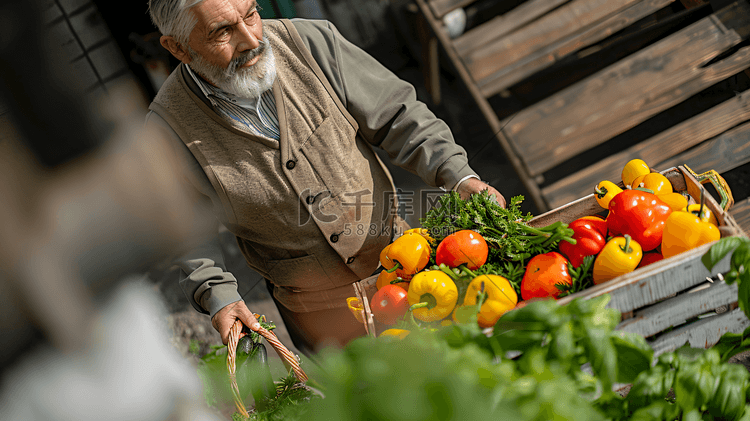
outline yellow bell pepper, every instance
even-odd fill
[[[672,213],[666,221],[662,238],[661,250],[664,258],[668,258],[710,242],[716,241],[720,239],[720,232],[716,225],[714,225],[707,221],[702,220],[695,214],[688,212],[678,211]]]
[[[611,181],[605,181],[600,182],[594,189],[594,194],[597,201],[602,208],[608,209],[609,204],[613,197],[622,192],[622,189]]]
[[[435,240],[429,235],[429,231],[427,229],[421,228],[414,228],[407,230],[403,233],[406,235],[411,233],[418,234],[425,238],[432,247],[435,243]]]
[[[464,308],[476,306],[478,296],[484,283],[484,290],[487,295],[477,314],[479,326],[484,328],[494,326],[502,315],[515,307],[518,301],[518,297],[516,292],[507,279],[498,275],[481,275],[474,278],[468,286],[462,307]],[[456,317],[460,320],[462,316],[457,308]]]
[[[639,159],[633,159],[628,162],[623,168],[621,175],[621,178],[624,186],[629,186],[633,187],[633,181],[639,176],[648,174],[651,171],[649,167],[643,160]]]
[[[718,222],[715,215],[711,211],[708,207],[704,206],[702,211],[700,211],[701,205],[697,203],[696,204],[692,204],[683,208],[682,210],[688,212],[692,213],[699,217],[703,222],[709,222],[714,225],[718,227]]]
[[[404,338],[410,334],[409,330],[393,328],[391,328],[384,331],[378,335],[379,339],[381,337],[394,337],[399,339],[403,339]]]
[[[660,199],[665,203],[674,211],[684,210],[687,205],[688,201],[686,197],[680,193],[676,192],[672,192],[670,193],[658,195],[659,199]]]
[[[630,188],[642,187],[650,190],[658,196],[674,192],[670,181],[663,175],[659,173],[647,173],[649,174],[642,175],[636,178]]]
[[[623,274],[631,272],[636,269],[642,257],[642,247],[627,234],[625,236],[615,237],[609,241],[595,259],[593,270],[593,282],[597,285],[612,279]]]
[[[414,306],[421,303],[421,307],[413,309],[413,316],[418,319],[427,322],[440,320],[451,314],[457,302],[458,296],[458,290],[453,280],[445,273],[439,270],[432,270],[417,273],[411,280],[408,293],[409,306]]]
[[[422,235],[412,232],[404,235],[398,238],[392,243],[384,248],[381,252],[380,257],[380,264],[389,272],[394,272],[403,279],[408,280],[415,274],[423,269],[429,261],[431,251],[429,243]]]

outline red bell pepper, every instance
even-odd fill
[[[582,263],[584,257],[598,254],[606,244],[607,228],[607,222],[599,217],[586,217],[577,219],[568,225],[569,228],[573,229],[574,233],[572,237],[576,242],[575,244],[565,241],[561,241],[559,245],[559,250],[570,262],[575,267],[579,267]]]
[[[662,236],[666,220],[672,212],[671,208],[656,195],[649,190],[641,189],[627,189],[615,196],[610,203],[607,225],[611,236],[621,236],[627,234],[640,245],[644,251],[654,250],[661,244]]]

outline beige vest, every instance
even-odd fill
[[[214,203],[220,219],[236,237],[249,266],[267,278],[275,285],[274,296],[292,311],[305,312],[345,306],[345,297],[353,294],[352,283],[369,275],[377,268],[379,252],[390,242],[397,206],[392,179],[386,168],[366,141],[357,134],[358,126],[339,99],[291,23],[287,21],[265,20],[264,33],[270,40],[276,60],[277,78],[273,87],[280,127],[280,141],[253,135],[219,116],[188,88],[179,68],[171,74],[150,106],[173,127],[203,168],[217,193],[220,203]]]

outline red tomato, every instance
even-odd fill
[[[556,298],[561,292],[554,284],[572,284],[572,278],[568,270],[568,261],[564,256],[557,252],[550,252],[532,257],[528,264],[520,287],[523,300],[528,300],[532,298],[544,298],[549,297]]]
[[[371,301],[371,309],[374,317],[377,321],[386,325],[393,325],[407,312],[409,307],[407,291],[402,287],[392,284],[388,284],[379,289],[374,295]]]
[[[488,257],[488,246],[484,238],[478,233],[471,230],[460,230],[444,238],[437,247],[435,260],[437,265],[443,263],[452,268],[465,264],[468,269],[473,270],[482,266],[486,261]]]

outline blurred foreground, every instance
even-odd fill
[[[0,372],[2,376],[0,418],[21,420],[52,419],[89,420],[99,419],[148,420],[177,419],[213,419],[211,415],[197,407],[199,386],[194,369],[186,366],[153,319],[161,317],[151,292],[127,280],[129,275],[147,270],[149,266],[189,248],[208,234],[210,215],[181,184],[182,176],[167,144],[157,135],[143,130],[144,105],[134,86],[112,86],[106,96],[87,95],[57,51],[51,51],[50,34],[43,29],[40,3],[33,1],[2,5],[5,32],[0,47],[0,170],[0,261],[4,262],[0,278],[4,291],[0,296]]]

